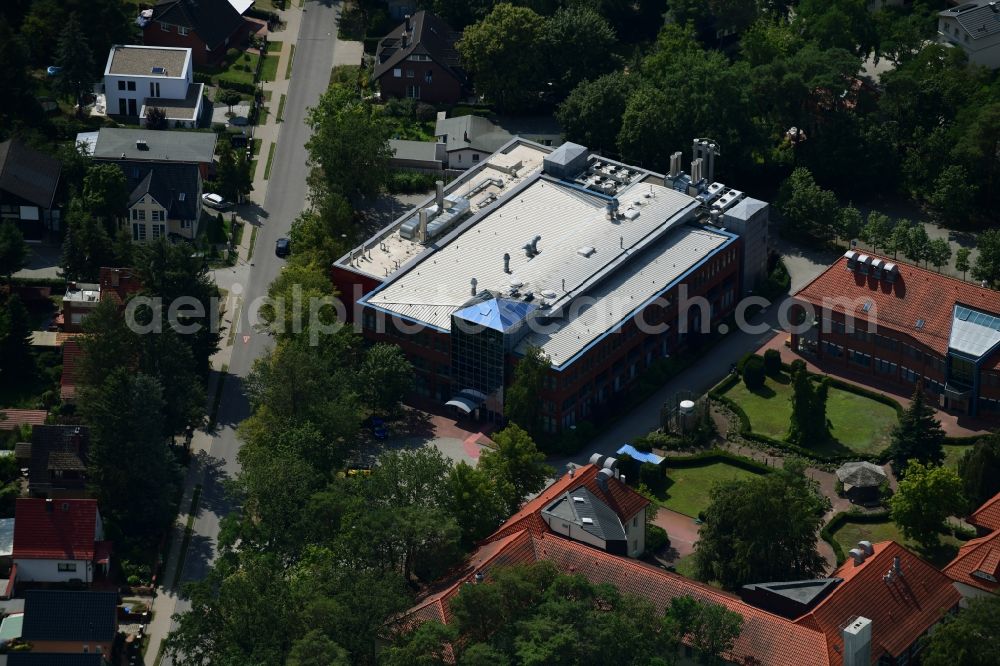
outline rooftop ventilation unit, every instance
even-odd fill
[[[593,519],[589,517],[583,517],[582,516],[581,521],[584,525],[593,525],[594,523]]]
[[[558,293],[553,290],[544,290],[540,292],[542,297],[548,299],[554,299],[558,297]]]
[[[871,257],[867,254],[863,254],[858,257],[857,261],[858,267],[858,272],[864,275],[868,275],[871,261]]]
[[[886,263],[883,269],[883,276],[886,282],[892,283],[896,282],[899,274],[897,265],[894,263]]]
[[[578,254],[584,257],[589,257],[593,255],[597,250],[592,246],[584,246],[577,250]]]
[[[720,196],[717,201],[713,204],[712,209],[720,212],[724,212],[730,209],[744,197],[744,193],[741,191],[730,189]]]
[[[640,214],[639,210],[633,207],[629,207],[631,208],[626,209],[623,215],[624,218],[630,220],[634,220],[638,218]]]
[[[148,144],[145,139],[137,139],[135,143],[137,150],[145,151],[149,150]]]
[[[847,250],[844,254],[846,261],[846,265],[848,270],[853,271],[856,269],[856,265],[858,256],[857,252],[853,250]]]
[[[849,554],[853,560],[856,566],[862,564],[866,558],[866,554],[861,550],[857,548],[849,550]]]
[[[573,501],[576,503],[584,503],[585,501],[584,497],[580,496],[573,496]]]
[[[873,278],[877,280],[881,279],[884,268],[885,262],[880,258],[874,258],[871,263],[871,267],[870,274]]]
[[[866,540],[858,541],[857,547],[863,551],[867,555],[865,556],[870,556],[874,554],[873,546],[871,542]]]

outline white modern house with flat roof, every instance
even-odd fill
[[[107,110],[109,114],[137,117],[141,120],[146,118],[149,108],[160,108],[165,111],[168,124],[172,127],[196,127],[202,112],[204,84],[194,82],[191,48],[159,47],[132,45],[114,45],[110,51],[104,75]]]
[[[1000,68],[1000,2],[985,0],[973,0],[938,13],[938,41],[943,44],[960,47],[966,52],[970,63],[994,69]]]

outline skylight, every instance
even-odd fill
[[[592,525],[594,522],[592,518],[586,517],[582,517],[584,518],[581,518],[582,523],[586,525]]]
[[[923,319],[918,319],[916,322],[915,327],[918,329],[923,329],[925,324],[925,320]]]

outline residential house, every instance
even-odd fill
[[[454,31],[439,17],[422,10],[408,17],[379,42],[372,77],[377,83],[383,97],[410,98],[432,103],[454,104],[462,98],[467,85],[467,78],[454,45],[460,35]]]
[[[75,401],[77,384],[79,377],[79,365],[82,354],[82,348],[74,338],[64,340],[62,347],[62,369],[60,391],[61,400],[65,403],[71,403]]]
[[[59,211],[55,204],[62,164],[58,160],[28,146],[18,139],[11,139],[0,143],[0,222],[11,221],[17,225],[27,241],[37,241],[43,239],[47,232],[57,232],[59,228]]]
[[[966,52],[970,63],[993,69],[1000,68],[1000,3],[992,0],[971,0],[958,6],[941,11],[938,15],[938,41],[946,45],[961,48]]]
[[[18,458],[28,470],[28,489],[31,496],[43,498],[82,498],[87,496],[86,491],[87,454],[89,445],[89,431],[85,426],[62,425],[35,425],[32,429],[31,443],[19,443],[15,451]]]
[[[467,169],[487,158],[516,136],[547,146],[559,146],[563,143],[561,129],[552,117],[506,118],[489,119],[481,116],[469,115],[446,118],[446,112],[438,112],[435,128],[437,142],[445,144],[446,169]]]
[[[64,583],[74,581],[90,584],[96,576],[106,576],[110,565],[111,543],[104,540],[104,530],[96,499],[65,499],[17,498],[15,508],[13,556],[17,582]]]
[[[981,536],[967,542],[961,546],[957,555],[943,570],[954,582],[956,589],[967,599],[994,594],[1000,594],[1000,492],[969,516],[968,522],[974,525]]]
[[[946,615],[956,609],[961,598],[946,576],[896,542],[860,543],[857,555],[824,579],[748,586],[743,592],[745,599],[634,559],[614,554],[567,533],[550,530],[543,513],[559,499],[579,493],[580,478],[593,479],[602,472],[593,463],[561,478],[487,538],[473,554],[445,580],[430,588],[413,608],[388,623],[389,631],[406,631],[430,619],[447,624],[452,621],[451,602],[467,584],[490,584],[493,568],[550,561],[562,572],[582,575],[594,584],[613,584],[620,592],[648,599],[661,612],[668,608],[672,599],[688,595],[702,602],[720,605],[743,616],[742,630],[732,649],[723,655],[727,662],[763,666],[785,666],[792,664],[831,666],[911,662],[920,650],[920,639]],[[637,494],[613,477],[606,481],[623,498]],[[693,657],[689,644],[681,648],[687,658]],[[582,487],[593,490],[590,481]]]
[[[192,164],[197,165],[203,179],[209,179],[214,173],[214,158],[217,136],[214,132],[177,132],[158,130],[105,127],[96,132],[92,142],[87,142],[82,134],[77,136],[77,142],[88,144],[90,154],[95,161],[115,161]]]
[[[130,227],[133,241],[141,243],[165,237],[192,239],[197,235],[203,181],[198,166],[194,164],[176,163],[139,162],[120,160],[111,162],[120,167],[124,173],[130,193],[127,204],[127,223]]]
[[[251,25],[240,15],[247,10],[252,3],[243,1],[235,4],[230,0],[160,0],[153,6],[151,16],[143,21],[143,43],[150,46],[184,48],[190,50],[195,66],[216,64],[224,58],[229,48],[245,48]]]
[[[69,282],[63,297],[61,314],[56,318],[57,325],[61,325],[63,331],[70,333],[81,332],[83,320],[95,309],[100,302],[111,300],[121,306],[130,295],[141,290],[142,285],[134,269],[103,267],[100,270],[98,283],[85,283]]]
[[[860,373],[880,382],[888,382],[909,393],[920,378],[935,406],[963,415],[986,416],[1000,413],[1000,292],[923,268],[894,261],[888,257],[850,250],[793,296],[812,317],[808,330],[792,332],[792,348],[810,356],[824,371]]]
[[[35,426],[44,424],[47,414],[46,410],[8,409],[4,409],[0,411],[0,431],[11,431],[24,425]]]
[[[443,169],[447,159],[444,144],[422,141],[389,139],[389,147],[393,152],[393,156],[390,160],[390,167],[422,171],[439,171]]]
[[[134,45],[115,45],[110,50],[104,74],[107,113],[144,120],[150,108],[163,109],[169,126],[191,128],[197,127],[202,117],[204,84],[194,82],[191,48],[158,47]]]
[[[106,592],[58,590],[38,590],[25,591],[22,639],[32,644],[32,654],[67,653],[100,655],[110,658],[118,628],[117,613],[118,598],[115,592]],[[33,662],[54,666],[65,663],[54,658],[50,661]]]

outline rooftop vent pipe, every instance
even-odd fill
[[[471,288],[471,295],[476,297],[477,293],[477,286],[478,282],[476,278],[472,278],[470,282]]]
[[[426,208],[420,208],[418,212],[419,220],[419,242],[424,245],[428,239],[427,223],[428,225],[428,213]]]
[[[444,207],[443,186],[444,184],[442,180],[437,180],[435,184],[436,186],[436,204],[438,208],[438,214],[444,213]]]
[[[507,275],[511,273],[510,266],[510,254],[506,252],[503,256],[504,271]]]
[[[677,178],[681,173],[682,153],[678,151],[672,154],[670,158],[670,167],[668,177],[672,179]]]

